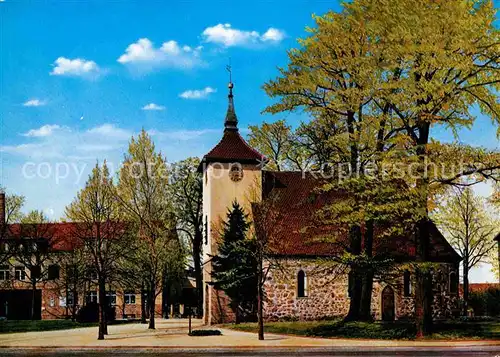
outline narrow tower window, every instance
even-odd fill
[[[204,231],[205,245],[209,244],[208,243],[208,216],[205,216]]]

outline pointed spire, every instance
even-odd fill
[[[237,117],[235,113],[233,97],[232,88],[233,90],[233,84],[231,81],[228,86],[229,90],[228,99],[228,107],[225,119],[225,130],[231,130],[238,131],[238,127],[237,126],[238,122]]]
[[[229,64],[225,67],[229,74],[229,82],[228,86],[229,90],[228,99],[228,109],[226,114],[225,123],[225,131],[238,131],[237,125],[238,121],[235,113],[234,106],[233,95],[232,90],[234,86],[232,82],[231,60],[229,57]]]

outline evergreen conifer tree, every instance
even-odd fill
[[[248,216],[240,205],[235,201],[228,212],[226,221],[223,224],[222,240],[219,246],[217,255],[212,257],[212,261],[213,267],[212,276],[215,288],[224,291],[231,301],[230,305],[234,312],[236,317],[236,323],[239,323],[242,317],[252,315],[255,309],[256,293],[256,282],[257,262],[253,253],[254,240],[247,239],[246,235],[250,227]]]

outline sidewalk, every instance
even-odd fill
[[[420,348],[424,347],[447,348],[451,347],[463,349],[474,346],[492,347],[500,349],[500,341],[402,341],[380,340],[336,339],[311,338],[286,335],[266,334],[264,341],[259,341],[255,333],[250,333],[218,328],[222,331],[222,336],[191,337],[187,335],[188,321],[183,319],[173,320],[157,319],[156,330],[148,330],[147,325],[139,324],[132,324],[109,326],[109,334],[105,340],[97,341],[97,327],[84,328],[69,330],[0,334],[0,347],[5,348],[41,348],[86,349],[99,348],[122,349],[136,348],[203,349],[221,349],[234,348],[241,349],[264,348],[281,348],[306,347],[357,348]],[[193,320],[193,328],[202,328],[202,320]]]

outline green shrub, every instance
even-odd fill
[[[192,330],[190,334],[188,335],[193,336],[215,336],[222,335],[221,331],[219,330]]]

